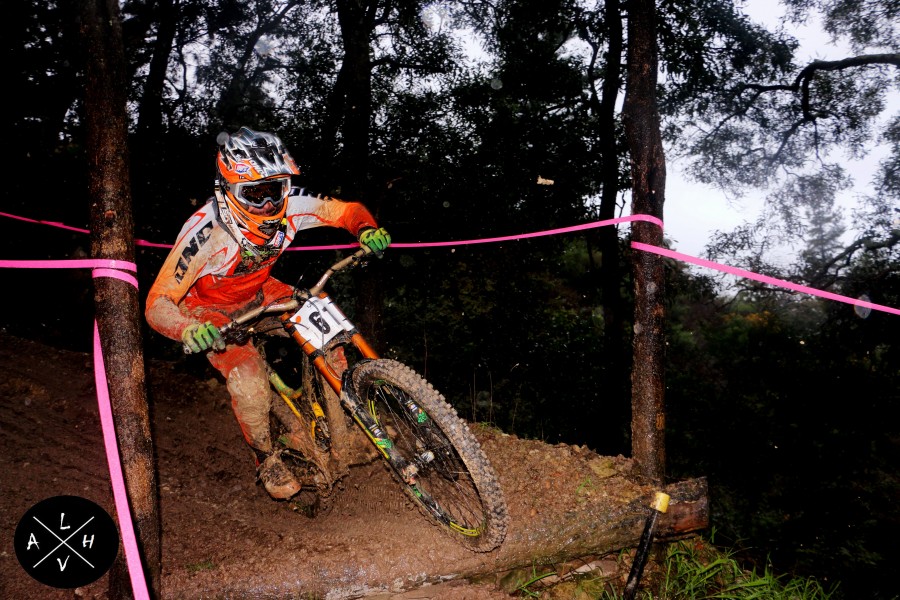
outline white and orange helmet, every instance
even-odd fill
[[[279,137],[271,133],[255,131],[242,126],[236,133],[230,135],[225,132],[220,133],[216,140],[219,145],[217,160],[219,180],[228,210],[241,230],[252,234],[250,241],[256,243],[270,239],[278,229],[286,211],[286,201],[291,189],[291,175],[299,175],[299,169]],[[253,207],[261,208],[270,201],[278,211],[271,215],[255,215],[247,209]]]

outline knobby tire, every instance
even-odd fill
[[[505,502],[496,474],[472,432],[439,392],[409,367],[390,359],[378,359],[359,364],[352,373],[352,384],[359,399],[387,433],[395,449],[408,461],[418,466],[417,482],[410,486],[396,470],[390,469],[420,511],[467,548],[477,552],[488,552],[499,546],[506,534],[509,519]]]

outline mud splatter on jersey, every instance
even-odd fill
[[[193,323],[211,320],[218,325],[224,324],[222,315],[238,310],[256,299],[268,281],[267,287],[283,288],[285,294],[290,294],[290,287],[269,276],[280,254],[290,245],[298,231],[323,226],[341,227],[355,236],[363,227],[377,227],[374,218],[362,204],[329,198],[319,198],[301,194],[289,197],[284,223],[268,246],[254,246],[254,251],[247,250],[217,221],[214,199],[204,205],[187,220],[148,294],[145,315],[150,326],[170,339],[179,340],[184,328]]]

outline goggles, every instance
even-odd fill
[[[290,178],[278,178],[280,179],[239,183],[230,185],[234,197],[245,207],[262,208],[270,201],[275,208],[280,208],[284,202],[290,190]]]

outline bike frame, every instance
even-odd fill
[[[321,292],[316,296],[309,297],[294,314],[284,313],[281,318],[284,327],[307,355],[335,392],[340,396],[342,387],[341,376],[326,362],[325,355],[329,343],[343,334],[349,342],[355,346],[365,358],[376,359],[378,355],[344,314],[325,292]]]
[[[375,359],[380,357],[344,314],[322,289],[333,274],[349,266],[357,264],[375,251],[364,247],[330,267],[314,286],[305,291],[298,290],[296,299],[257,308],[245,313],[220,329],[223,336],[229,331],[252,321],[266,313],[282,313],[281,321],[284,328],[310,358],[317,369],[336,393],[340,396],[343,385],[341,377],[325,360],[327,345],[338,336],[343,334],[360,352],[364,358]]]
[[[397,471],[408,485],[415,486],[418,467],[393,451],[393,444],[380,426],[374,411],[366,410],[358,397],[348,391],[352,386],[343,386],[343,379],[351,376],[352,368],[348,368],[343,374],[338,374],[326,360],[326,353],[331,343],[352,343],[366,359],[378,359],[378,355],[341,310],[326,293],[320,291],[317,295],[308,297],[296,312],[282,314],[282,324],[311,360],[316,369],[339,396],[342,403],[377,448]],[[416,415],[420,409],[411,402],[405,408]]]
[[[281,313],[280,320],[284,328],[309,358],[315,368],[339,397],[341,402],[378,450],[397,471],[408,485],[415,486],[418,467],[412,464],[393,450],[393,443],[380,426],[374,411],[366,410],[359,398],[348,390],[353,386],[345,386],[343,381],[351,376],[352,367],[339,374],[326,360],[326,351],[337,345],[351,343],[360,353],[364,359],[376,359],[380,357],[343,312],[322,289],[332,274],[348,266],[359,262],[373,251],[363,248],[332,266],[313,287],[306,291],[299,291],[296,299],[251,310],[221,329],[223,333],[252,321],[265,313]],[[299,414],[293,402],[299,395],[287,387],[276,374],[270,379],[281,397],[295,414]],[[321,408],[314,399],[310,399],[315,416],[322,415]],[[415,417],[420,411],[418,406],[411,402],[406,407]],[[446,517],[433,508],[429,507],[439,517]]]
[[[353,380],[358,368],[380,359],[377,353],[323,289],[331,275],[349,266],[358,264],[373,251],[365,247],[330,267],[315,285],[307,290],[297,290],[290,300],[253,309],[219,329],[224,336],[230,335],[237,339],[264,332],[255,331],[251,323],[265,314],[279,315],[282,328],[303,350],[315,370],[335,393],[340,404],[404,483],[412,497],[427,514],[450,529],[465,536],[478,537],[483,530],[461,525],[428,491],[419,486],[419,472],[437,457],[430,448],[416,449],[408,456],[410,448],[395,448],[393,440],[381,422],[378,397],[360,397]],[[380,380],[377,386],[386,386],[388,395],[393,397],[414,422],[423,423],[431,418],[424,408],[389,381]],[[270,365],[269,380],[289,409],[303,423],[305,419],[294,403],[303,392],[288,387]],[[318,402],[318,392],[314,391],[304,400],[312,407],[311,434],[315,440],[319,419],[326,416]],[[336,368],[328,354],[351,344],[361,356],[350,365],[343,356]],[[369,386],[367,394],[374,392]]]

